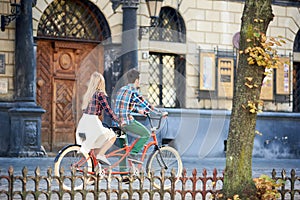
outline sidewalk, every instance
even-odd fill
[[[26,166],[28,169],[28,173],[33,174],[35,169],[39,166],[42,174],[46,174],[48,168],[51,167],[53,170],[54,164],[54,157],[46,157],[16,158],[0,157],[0,174],[7,174],[8,169],[11,165],[14,169],[14,174],[21,174],[22,169]],[[253,171],[253,177],[258,177],[263,174],[271,175],[272,170],[275,169],[278,175],[284,169],[288,175],[293,168],[296,171],[296,175],[300,176],[300,159],[274,159],[254,158],[252,167]],[[226,163],[225,158],[209,158],[199,159],[187,158],[183,158],[183,164],[187,171],[189,176],[195,168],[200,176],[204,168],[211,174],[215,167],[219,173],[222,173],[225,167]]]

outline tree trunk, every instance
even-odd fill
[[[225,199],[238,195],[242,199],[255,199],[256,188],[252,179],[252,155],[255,133],[256,121],[257,113],[251,113],[248,106],[249,101],[257,104],[259,101],[262,82],[263,81],[265,68],[257,65],[258,64],[249,65],[247,59],[249,56],[241,53],[238,64],[237,77],[234,90],[233,105],[228,136],[227,145],[226,165],[224,179],[223,195]],[[254,33],[266,33],[269,24],[273,17],[271,4],[271,0],[246,0],[243,13],[240,35],[240,50],[244,50],[250,46],[261,46],[259,41],[253,39],[254,37]],[[244,84],[246,84],[250,85],[254,85],[256,86],[251,88]],[[247,39],[251,39],[251,41],[247,41]]]

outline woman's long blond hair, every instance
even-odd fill
[[[86,109],[86,108],[94,93],[98,90],[102,92],[106,95],[107,95],[105,88],[105,80],[102,74],[98,72],[94,72],[91,76],[86,93],[84,94],[82,104],[82,109]]]

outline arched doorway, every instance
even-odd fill
[[[300,29],[297,34],[294,42],[294,46],[293,50],[294,54],[293,65],[293,111],[296,112],[300,112]]]
[[[45,10],[39,21],[37,37],[37,97],[37,103],[47,111],[42,117],[42,145],[49,151],[55,151],[59,149],[63,146],[75,142],[75,132],[76,124],[81,113],[79,106],[81,97],[76,90],[79,81],[85,84],[93,71],[104,72],[104,48],[101,44],[110,38],[110,30],[105,18],[96,6],[87,0],[65,0],[63,1],[53,1]],[[84,91],[84,88],[79,89]],[[83,69],[88,68],[88,70]]]

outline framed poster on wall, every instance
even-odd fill
[[[273,100],[273,69],[267,69],[264,71],[268,73],[267,74],[264,79],[262,84],[260,98],[262,100]]]
[[[215,53],[203,52],[201,52],[200,55],[200,90],[206,90],[211,91],[215,90],[215,73],[216,68],[215,61]]]
[[[281,95],[289,95],[290,91],[290,61],[289,57],[284,57],[279,59],[281,63],[276,70],[276,94]]]
[[[7,94],[8,92],[8,79],[6,78],[0,78],[0,94]]]
[[[228,98],[232,98],[233,96],[234,72],[234,60],[230,58],[219,58],[218,61],[218,96],[221,97]]]
[[[5,54],[0,54],[0,74],[5,74]]]

